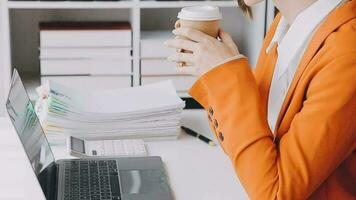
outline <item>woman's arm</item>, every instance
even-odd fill
[[[223,148],[230,158],[243,185],[252,199],[305,199],[310,196],[352,151],[355,147],[355,139],[356,121],[355,117],[356,101],[355,95],[356,87],[355,79],[356,75],[356,61],[353,53],[337,58],[325,65],[315,76],[310,83],[302,109],[294,118],[288,131],[280,140],[279,144],[275,144],[264,113],[258,87],[253,74],[246,59],[239,59],[228,62],[211,70],[202,76],[190,90],[190,94],[208,110],[212,111],[210,115],[212,121],[217,120],[215,131]]]

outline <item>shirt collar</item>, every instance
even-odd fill
[[[283,38],[286,34],[290,26],[289,24],[283,16],[281,16],[280,20],[277,26],[276,30],[272,39],[269,45],[266,49],[266,53],[269,53],[271,49],[272,49],[275,44],[277,44],[279,45]]]
[[[291,62],[298,54],[303,48],[313,32],[328,14],[338,6],[344,0],[318,0],[299,14],[291,25],[289,25],[285,18],[282,16],[280,20],[273,38],[266,51],[268,53],[273,46],[277,43],[278,45],[278,63],[277,74],[279,78],[289,67]]]

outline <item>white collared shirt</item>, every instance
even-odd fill
[[[285,18],[281,17],[275,33],[266,51],[267,54],[276,43],[278,45],[277,49],[278,55],[270,89],[268,101],[268,120],[269,126],[272,132],[275,132],[275,128],[278,116],[287,93],[296,71],[306,48],[314,32],[321,23],[328,15],[332,11],[345,0],[318,0],[299,14],[291,25],[289,25]]]

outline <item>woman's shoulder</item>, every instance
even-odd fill
[[[341,6],[332,12],[326,19],[320,27],[320,32],[325,32],[325,35],[321,33],[317,34],[321,37],[324,37],[322,48],[326,49],[328,53],[332,54],[334,56],[340,56],[351,53],[355,53],[356,49],[356,4],[356,0],[354,0],[346,3]]]
[[[347,54],[355,54],[354,58],[356,59],[356,18],[353,18],[342,25],[330,34],[326,39],[323,46],[329,53],[334,55],[335,56],[341,56]]]
[[[326,79],[330,82],[338,83],[344,87],[340,87],[344,94],[349,94],[350,98],[353,95],[356,89],[356,80],[355,82],[356,71],[356,18],[353,18],[344,23],[334,30],[327,35],[319,49],[314,56],[311,61],[309,65],[309,69],[307,74],[312,74],[313,79],[315,78],[320,81],[325,81]],[[313,80],[312,83],[317,81]]]

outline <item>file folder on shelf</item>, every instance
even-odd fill
[[[131,47],[132,36],[131,25],[127,22],[41,22],[40,25],[40,41],[41,47]]]
[[[49,80],[54,80],[69,86],[73,86],[82,89],[105,89],[127,87],[132,86],[132,30],[129,22],[109,22],[102,21],[98,22],[41,22],[39,26],[40,32],[40,57],[40,70],[42,82]]]

